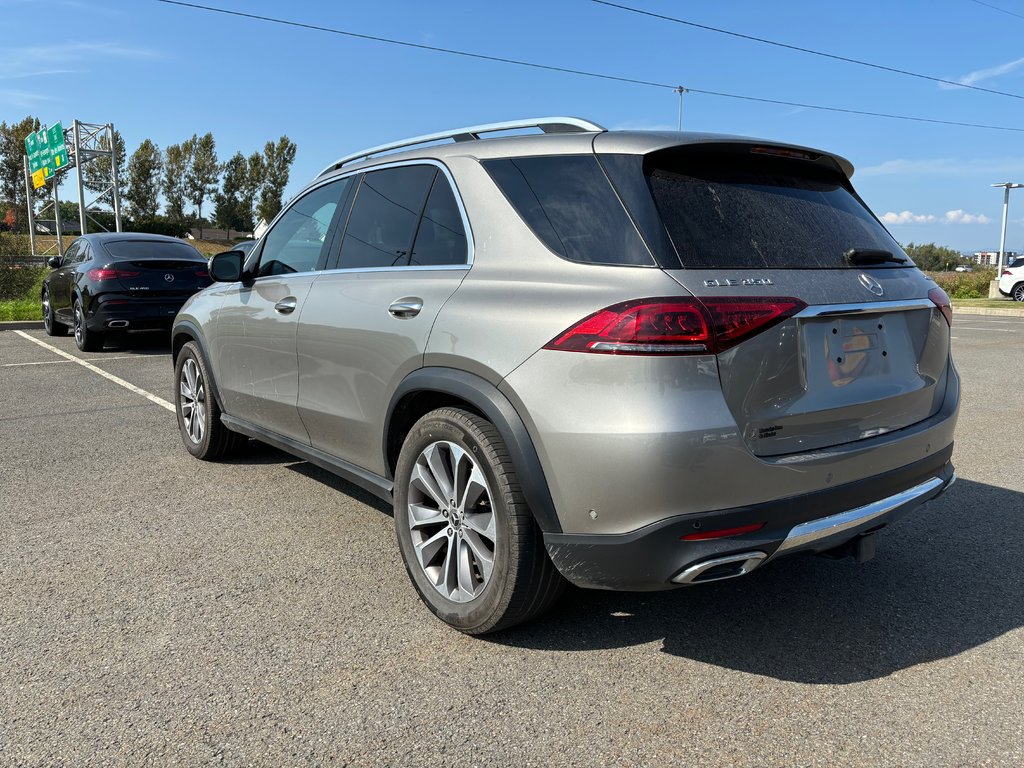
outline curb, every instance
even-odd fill
[[[0,331],[11,330],[36,330],[42,328],[42,320],[36,320],[34,321],[4,321],[0,322]]]
[[[953,303],[954,314],[965,314],[1014,317],[1024,317],[1024,307],[1020,308],[993,308],[962,306]]]

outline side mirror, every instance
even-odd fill
[[[234,250],[220,253],[213,256],[209,263],[209,275],[215,282],[237,282],[242,279],[243,265],[246,255],[241,251]]]
[[[55,269],[61,266],[62,259],[58,256],[53,256],[47,259],[46,263],[49,268]]]

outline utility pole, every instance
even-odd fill
[[[82,134],[80,121],[76,118],[73,123],[73,144],[75,161],[79,207],[80,234],[84,235],[88,233],[85,196],[83,174],[83,163],[78,150],[81,145]]]
[[[678,100],[679,105],[678,108],[678,130],[682,132],[682,118],[683,94],[689,90],[680,85],[673,89],[678,95],[679,99]]]
[[[34,210],[33,199],[33,187],[29,170],[29,158],[25,154],[24,161],[25,186],[26,192],[27,208],[30,242],[30,250],[33,257],[36,255]]]
[[[1009,191],[1013,189],[1024,187],[1024,184],[1006,182],[990,185],[993,187],[1000,187],[1004,189],[1004,199],[1001,234],[1000,247],[998,259],[996,280],[998,281],[1003,269],[1005,261],[1005,245],[1008,216]]]

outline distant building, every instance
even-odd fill
[[[35,229],[38,234],[52,235],[56,235],[56,221],[53,219],[35,219]],[[77,218],[72,220],[62,218],[61,223],[61,231],[63,235],[77,235],[81,233],[80,224]]]
[[[988,251],[986,252],[975,252],[972,258],[975,263],[980,265],[995,266],[998,264],[999,256],[999,251]],[[1020,255],[1016,252],[1010,251],[1005,251],[1005,263],[1007,263],[1014,257]]]

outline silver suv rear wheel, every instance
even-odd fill
[[[1012,298],[1016,301],[1020,302],[1024,302],[1024,283],[1019,283],[1013,288],[1012,293]]]
[[[458,408],[442,408],[424,415],[410,430],[403,443],[395,471],[394,515],[399,545],[409,577],[428,609],[451,626],[470,635],[499,631],[532,618],[549,608],[561,592],[563,581],[547,555],[542,536],[520,490],[520,484],[506,448],[495,426],[480,416]]]

